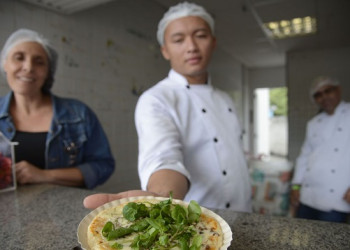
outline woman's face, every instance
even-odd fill
[[[6,58],[4,65],[4,69],[6,73],[7,80],[10,87],[15,94],[26,95],[30,96],[32,95],[36,95],[41,92],[41,89],[45,82],[48,76],[49,68],[49,62],[48,57],[46,52],[40,44],[35,42],[24,42],[16,45],[10,50]]]

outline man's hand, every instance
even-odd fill
[[[189,185],[187,178],[180,173],[176,171],[164,169],[153,173],[149,180],[148,187],[147,186],[148,191],[136,190],[132,190],[119,193],[115,194],[96,194],[88,196],[84,199],[84,206],[89,209],[94,209],[108,202],[115,200],[129,197],[140,196],[150,196],[169,197],[171,191],[173,194],[173,199],[183,199],[188,191]]]
[[[101,194],[96,194],[88,196],[84,199],[83,203],[86,208],[90,209],[94,209],[106,203],[119,199],[137,196],[159,196],[151,192],[139,190],[129,190],[131,191],[127,191],[115,194],[105,194],[107,193]]]
[[[293,190],[290,192],[290,196],[291,212],[292,216],[295,216],[297,209],[299,205],[300,191],[301,190]]]
[[[344,196],[345,197],[343,197],[346,202],[350,204],[350,189],[349,187]]]
[[[291,204],[293,207],[297,207],[299,206],[300,190],[292,190],[290,194],[290,200]]]

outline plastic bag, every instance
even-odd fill
[[[0,131],[0,192],[15,190],[17,185],[16,184],[15,162],[15,159],[14,146],[18,143],[9,141]]]

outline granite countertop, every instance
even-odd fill
[[[79,249],[79,244],[77,240],[77,229],[80,222],[90,211],[83,207],[83,198],[95,192],[89,190],[51,185],[30,185],[18,187],[16,191],[0,193],[0,249],[36,249]],[[350,225],[346,224],[322,222],[256,214],[238,213],[226,210],[213,210],[224,218],[232,228],[233,234],[233,240],[230,249],[310,249],[350,249]]]
[[[233,234],[233,240],[230,249],[240,250],[247,249],[267,250],[274,249],[280,250],[284,249],[327,250],[350,250],[350,225],[346,224],[323,222],[310,220],[281,217],[257,214],[245,214],[241,213],[234,215],[228,211],[218,212],[228,223],[231,227]]]

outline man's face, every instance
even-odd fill
[[[182,75],[187,79],[189,83],[205,83],[207,80],[207,68],[211,58],[212,53],[216,45],[216,41],[207,23],[200,17],[189,16],[174,20],[166,28],[164,36],[164,44],[161,49],[164,58],[170,61],[171,66],[174,70]]]
[[[333,114],[336,108],[340,102],[341,100],[341,91],[339,86],[325,85],[320,88],[313,96],[314,99],[316,104],[324,111],[329,114]]]

